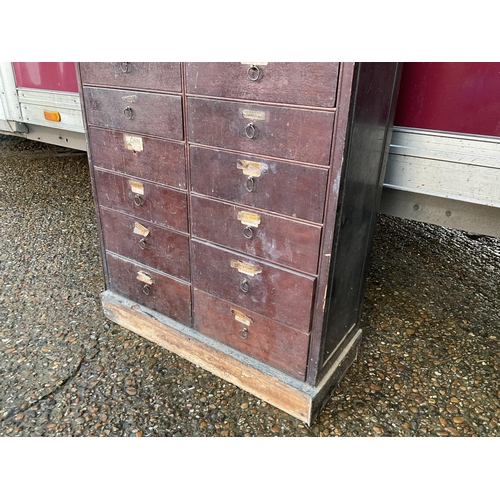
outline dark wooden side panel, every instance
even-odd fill
[[[319,165],[328,165],[329,161],[334,112],[287,108],[279,106],[268,106],[245,103],[196,98],[188,98],[188,137],[190,142],[256,154],[260,154]],[[253,138],[247,138],[247,132],[251,137],[254,133]]]
[[[224,63],[186,63],[187,93],[230,98],[332,108],[335,104],[335,100],[338,72],[338,63],[300,63],[272,62],[264,64],[254,63],[256,68],[251,68],[250,64],[228,62]]]
[[[398,63],[359,63],[355,84],[356,100],[352,109],[350,129],[344,154],[344,167],[340,190],[340,208],[337,217],[335,238],[333,242],[332,260],[326,304],[322,349],[320,353],[320,367],[326,370],[335,358],[331,356],[337,349],[348,332],[359,323],[368,263],[376,220],[376,215],[382,187],[395,109],[399,79]]]
[[[310,327],[311,311],[314,290],[315,278],[286,270],[243,255],[228,251],[192,239],[191,244],[192,280],[193,286],[218,297],[229,301],[304,332],[308,332]],[[243,273],[236,267],[240,262],[243,269],[246,264],[261,270],[253,276]]]
[[[96,188],[99,205],[121,211],[127,214],[165,227],[169,227],[182,232],[188,232],[187,211],[187,194],[176,190],[105,171],[95,169]]]
[[[190,279],[189,256],[189,245],[188,236],[165,229],[101,207],[101,223],[107,250],[187,281]]]
[[[108,264],[109,278],[108,289],[171,318],[187,326],[191,326],[191,296],[190,285],[155,271],[136,263],[127,261],[107,253],[106,257]],[[147,277],[151,278],[151,284],[143,281]],[[143,280],[138,279],[138,275]]]
[[[183,126],[181,96],[153,93],[90,87],[84,87],[83,92],[88,123],[90,125],[179,140],[183,140]]]
[[[328,170],[272,160],[251,156],[204,148],[191,145],[190,150],[191,186],[193,191],[209,196],[290,216],[318,223],[322,223],[328,175]],[[249,162],[258,164],[256,168],[246,167]]]
[[[116,62],[97,62],[85,63],[80,63],[81,76],[83,84],[94,85],[99,85],[163,91],[181,92],[181,71],[179,62],[128,62],[124,63]]]
[[[194,313],[193,328],[198,331],[246,354],[297,378],[303,381],[305,374],[309,339],[308,335],[278,323],[246,309],[195,289],[193,309]]]
[[[119,172],[182,189],[186,189],[185,149],[183,144],[164,140],[109,130],[90,127],[88,131],[90,148],[93,162],[95,166]]]
[[[321,232],[320,227],[272,215],[255,210],[251,210],[234,205],[192,195],[191,200],[192,236],[202,239],[257,257],[304,272],[314,275],[317,271],[318,255]]]

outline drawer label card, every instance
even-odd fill
[[[247,316],[243,313],[237,310],[231,308],[231,312],[234,316],[235,320],[245,325],[245,326],[249,326],[254,322],[251,318]]]
[[[122,97],[122,100],[128,103],[134,103],[136,102],[138,98],[137,95],[127,95]]]
[[[237,168],[241,170],[245,175],[257,178],[261,176],[262,174],[267,172],[268,168],[267,164],[245,160],[238,159],[237,162]]]
[[[150,230],[141,224],[137,222],[134,223],[134,228],[133,233],[136,234],[146,237],[149,235],[150,231]]]
[[[266,112],[264,111],[260,111],[244,109],[243,108],[242,113],[243,117],[247,119],[264,121],[265,119],[266,121]]]
[[[232,268],[235,268],[241,273],[252,277],[258,274],[262,273],[262,269],[257,266],[239,261],[231,261],[230,265],[231,265]]]
[[[132,192],[137,194],[144,195],[144,187],[143,183],[139,182],[140,181],[129,180],[129,184]]]
[[[124,134],[124,144],[126,149],[136,152],[140,152],[143,151],[143,141],[142,137],[128,135]]]
[[[240,220],[243,225],[257,228],[259,225],[261,221],[261,219],[260,215],[254,213],[241,211],[237,213],[237,219]]]
[[[152,278],[148,274],[143,271],[139,271],[137,274],[137,280],[150,285],[153,285],[154,282]]]

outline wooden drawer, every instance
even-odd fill
[[[183,140],[183,125],[181,96],[176,96],[156,93],[88,87],[84,87],[83,92],[88,124],[101,127],[108,128],[178,140]]]
[[[128,261],[107,253],[106,255],[109,277],[109,289],[125,297],[171,318],[189,327],[191,323],[191,296],[190,285],[161,273],[142,266],[140,264]]]
[[[321,233],[321,227],[299,222],[255,210],[251,210],[234,205],[192,195],[191,202],[192,236],[202,239],[257,257],[310,274],[316,274]]]
[[[194,326],[196,330],[233,348],[299,379],[304,381],[308,353],[309,335],[288,327],[241,307],[195,289],[193,306]]]
[[[98,167],[123,173],[147,180],[176,187],[182,189],[186,189],[185,149],[183,144],[164,140],[140,136],[109,130],[90,127],[88,131],[90,147],[93,164]]]
[[[111,86],[112,87],[121,87],[162,91],[181,92],[181,68],[180,63],[170,62],[171,63],[159,62],[131,62],[127,63],[113,62],[94,62],[92,63],[80,63],[81,78],[83,84]]]
[[[194,94],[230,98],[332,108],[335,102],[339,63],[286,63],[282,62],[274,63],[232,63],[186,63],[186,70],[187,92]]]
[[[109,172],[94,169],[95,175],[95,181],[99,204],[105,207],[118,210],[143,220],[149,221],[164,227],[169,227],[184,232],[188,232],[187,211],[187,194],[165,187],[149,183]]]
[[[255,259],[194,240],[191,240],[192,283],[196,288],[297,329],[305,332],[309,332],[313,296],[314,294],[315,278],[278,267]]]
[[[133,218],[101,207],[101,223],[106,249],[145,265],[187,281],[190,279],[189,260],[189,241],[187,236]]]
[[[259,208],[318,223],[322,223],[328,177],[328,170],[265,159],[257,157],[204,148],[196,146],[190,146],[191,188],[194,192],[249,206]]]
[[[275,157],[321,165],[329,165],[334,116],[333,112],[260,105],[211,99],[195,98],[189,97],[188,102],[188,137],[191,142],[222,148]]]

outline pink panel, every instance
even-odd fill
[[[72,92],[78,92],[75,64],[74,62],[14,62],[13,64],[17,86],[26,88]]]
[[[395,125],[434,130],[492,136],[500,136],[500,63],[405,63],[404,65],[395,121]]]

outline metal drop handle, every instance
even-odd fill
[[[254,235],[252,227],[248,226],[246,226],[243,230],[244,237],[248,239],[251,239],[253,236]]]
[[[144,203],[144,201],[142,197],[138,194],[136,194],[134,198],[134,204],[137,206],[142,206]]]
[[[145,284],[142,289],[144,294],[149,296],[151,292],[151,289],[149,285],[147,284]]]
[[[256,187],[255,178],[251,176],[249,176],[246,181],[246,188],[248,192],[252,192],[255,191],[255,185]]]
[[[129,72],[130,69],[129,64],[128,62],[124,62],[120,63],[121,72],[125,73]]]
[[[248,293],[249,289],[249,284],[247,280],[246,279],[242,281],[240,285],[240,290],[245,293]]]
[[[245,129],[245,133],[246,137],[250,139],[255,139],[257,130],[253,123],[250,123],[246,125]]]
[[[238,333],[239,336],[243,339],[247,339],[249,334],[249,332],[248,328],[244,327],[246,328],[241,329]]]
[[[144,238],[139,241],[139,246],[142,250],[146,249],[146,240]]]
[[[247,71],[247,75],[249,79],[249,80],[254,82],[258,80],[260,77],[260,68],[255,65],[251,65],[248,69]]]
[[[126,118],[130,120],[133,119],[134,115],[134,113],[133,109],[129,106],[127,106],[124,110],[124,114]]]

